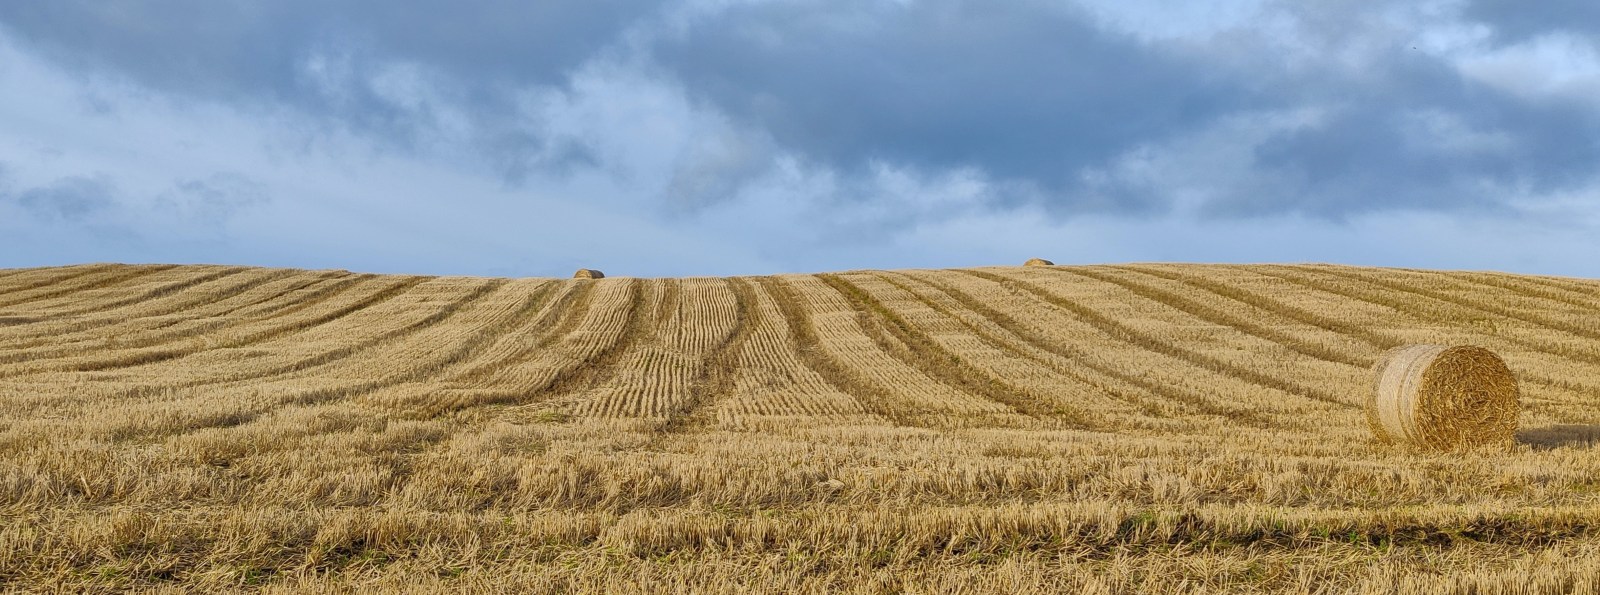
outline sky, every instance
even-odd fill
[[[0,268],[94,262],[210,263],[452,275],[565,276],[582,266],[624,276],[742,275],[872,268],[934,268],[1016,264],[1035,256],[1062,264],[1132,262],[1316,262],[1600,277],[1600,5],[1590,0],[1328,1],[598,0],[129,0],[0,2]]]

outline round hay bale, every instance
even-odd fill
[[[1516,428],[1519,409],[1519,391],[1515,377],[1502,359],[1490,350],[1474,346],[1409,345],[1390,350],[1376,363],[1374,389],[1367,402],[1366,411],[1369,425],[1380,441],[1404,443],[1431,449],[1442,450],[1488,445],[1511,445]]]
[[[598,270],[590,269],[578,269],[572,277],[576,279],[600,279],[605,277],[604,273]]]
[[[1053,262],[1045,259],[1037,258],[1031,258],[1024,263],[1024,266],[1028,267],[1041,266],[1054,266]]]

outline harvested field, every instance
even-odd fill
[[[393,276],[241,267],[100,265],[0,271],[0,591],[173,590],[531,592],[1421,592],[1600,592],[1600,280],[1328,266],[1152,264],[891,271],[728,278],[513,279]],[[1521,386],[1520,429],[1511,448],[1434,453],[1375,440],[1364,412],[1378,358],[1405,344],[1481,345],[1502,356]]]

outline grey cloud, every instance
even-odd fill
[[[288,105],[322,120],[310,137],[347,127],[385,140],[394,149],[428,148],[442,129],[459,135],[509,182],[520,182],[530,168],[570,165],[576,152],[565,146],[548,147],[535,131],[508,134],[518,116],[512,95],[520,86],[560,84],[568,73],[616,42],[630,24],[659,10],[657,3],[640,0],[551,0],[529,3],[510,0],[418,0],[398,3],[377,0],[248,2],[202,0],[103,2],[65,0],[0,3],[0,24],[7,33],[75,71],[110,73],[176,95],[272,109]]]
[[[378,0],[246,2],[204,0],[103,2],[87,0],[0,3],[0,23],[59,58],[78,65],[110,68],[157,87],[239,99],[266,97],[287,100],[306,93],[299,69],[312,52],[323,50],[380,56],[432,65],[463,80],[491,84],[553,81],[612,41],[627,24],[652,11],[655,4],[638,0],[550,0],[530,3],[507,0],[423,0],[392,2]]]
[[[1315,126],[1280,134],[1256,147],[1257,168],[1296,182],[1277,205],[1251,204],[1252,211],[1293,210],[1337,218],[1346,214],[1400,207],[1442,210],[1497,208],[1527,192],[1550,193],[1580,188],[1595,181],[1591,166],[1600,159],[1600,147],[1590,139],[1596,130],[1592,118],[1566,110],[1532,110],[1509,101],[1496,104],[1428,106],[1437,112],[1389,106],[1359,106],[1340,110]],[[1498,141],[1484,147],[1456,144],[1449,131],[1430,130],[1429,118],[1488,126],[1488,132],[1465,131],[1494,137]],[[1263,197],[1234,196],[1235,200],[1259,200]]]
[[[710,139],[705,139],[687,152],[683,161],[674,171],[667,185],[666,196],[673,206],[683,210],[690,210],[732,199],[746,183],[769,170],[772,165],[774,150],[766,140],[731,131],[726,131]]]
[[[1217,212],[1248,214],[1294,211],[1336,218],[1350,214],[1393,208],[1418,208],[1434,210],[1495,209],[1526,193],[1555,193],[1584,187],[1597,181],[1593,166],[1600,158],[1600,114],[1571,104],[1533,102],[1466,80],[1442,61],[1404,58],[1367,66],[1356,81],[1329,66],[1316,75],[1289,72],[1286,84],[1311,92],[1303,101],[1328,112],[1314,125],[1280,132],[1254,147],[1256,171],[1289,182],[1279,197],[1252,196],[1250,187],[1222,198],[1214,207]]]
[[[956,0],[929,0],[912,3],[784,2],[736,6],[693,26],[687,34],[664,40],[655,52],[658,62],[681,78],[696,97],[771,135],[778,145],[842,172],[860,174],[873,160],[934,171],[976,166],[1000,181],[1023,182],[1068,195],[1080,168],[1106,160],[1138,144],[1164,138],[1256,101],[1247,88],[1214,78],[1203,65],[1149,49],[1134,40],[1100,31],[1085,14],[1034,3],[981,3]],[[1076,210],[1086,199],[1062,199],[1055,206]]]
[[[579,168],[600,166],[600,159],[595,150],[578,139],[568,138],[554,138],[523,130],[499,130],[492,133],[486,140],[482,148],[486,157],[505,182],[511,185],[521,184],[536,172],[557,175],[567,175]]]
[[[1100,30],[1086,15],[1042,4],[930,0],[913,3],[786,2],[736,6],[660,44],[654,56],[701,100],[770,135],[778,146],[831,169],[860,177],[874,160],[931,173],[975,167],[995,183],[995,208],[1036,197],[1058,214],[1091,211],[1146,213],[1169,207],[1176,191],[1189,185],[1209,188],[1212,214],[1235,216],[1299,213],[1335,219],[1384,209],[1495,210],[1521,194],[1570,191],[1596,182],[1592,164],[1600,160],[1600,118],[1585,107],[1526,99],[1466,79],[1444,58],[1411,51],[1409,25],[1387,22],[1383,11],[1361,10],[1357,3],[1281,3],[1268,16],[1294,23],[1287,35],[1231,31],[1200,41],[1146,43]],[[1085,176],[1147,149],[1171,146],[1230,118],[1299,109],[1323,113],[1317,122],[1253,140],[1249,173],[1192,171],[1198,178],[1127,183]]]
[[[1467,18],[1490,25],[1497,35],[1507,42],[1514,42],[1548,32],[1563,31],[1585,34],[1600,34],[1600,4],[1589,0],[1549,0],[1533,3],[1510,0],[1472,0],[1466,4],[1464,14]]]
[[[164,227],[181,234],[213,228],[233,217],[242,210],[271,201],[265,185],[247,176],[232,172],[219,172],[199,178],[176,180],[167,190],[153,196],[125,193],[111,176],[104,174],[64,177],[46,185],[27,188],[13,194],[0,191],[0,200],[10,200],[41,221],[90,224],[103,231],[118,228],[136,236],[138,227]]]
[[[112,207],[113,186],[108,176],[71,176],[60,179],[46,186],[25,189],[16,195],[15,201],[30,213],[43,220],[81,222]]]
[[[0,2],[4,30],[71,68],[118,72],[159,90],[233,103],[295,106],[329,128],[351,126],[405,148],[435,147],[438,135],[463,134],[473,153],[463,158],[518,186],[536,175],[591,168],[609,175],[626,169],[601,167],[612,146],[653,147],[641,161],[673,163],[660,180],[640,181],[671,207],[691,210],[726,200],[766,178],[781,157],[829,182],[831,196],[806,200],[885,207],[884,225],[906,227],[927,210],[894,209],[872,173],[881,165],[929,179],[971,170],[985,182],[990,210],[1040,203],[1056,215],[1092,212],[1147,214],[1168,208],[1183,187],[1205,188],[1211,213],[1229,216],[1299,213],[1334,219],[1383,209],[1476,210],[1503,208],[1507,195],[1569,191],[1593,183],[1600,150],[1600,114],[1578,105],[1518,97],[1464,78],[1446,58],[1410,50],[1416,31],[1382,22],[1388,12],[1354,0],[1331,3],[1277,2],[1267,16],[1274,27],[1249,23],[1205,38],[1153,41],[1107,30],[1086,12],[1043,2],[796,0],[736,3],[693,16],[682,30],[666,27],[661,5],[637,0],[519,2],[487,0],[217,2],[202,0],[109,2]],[[562,87],[573,70],[605,56],[665,88],[681,89],[732,133],[712,125],[687,131],[692,142],[651,144],[623,127],[577,127],[579,134],[549,135],[525,103],[529,87]],[[1242,169],[1179,168],[1183,175],[1130,181],[1095,175],[1143,153],[1199,146],[1190,140],[1234,119],[1300,110],[1320,113],[1311,123],[1233,141]],[[1473,0],[1460,14],[1512,37],[1600,22],[1591,3],[1562,0],[1537,11],[1501,0]],[[201,178],[172,189],[167,199],[204,212],[227,213],[238,186]],[[621,43],[626,31],[652,28],[640,44]],[[628,86],[601,86],[598,95],[627,96]],[[662,110],[659,103],[644,102],[621,110]]]
[[[269,198],[264,185],[244,175],[232,172],[219,172],[203,178],[181,180],[175,183],[172,189],[158,197],[155,202],[156,209],[191,220],[214,225],[229,219],[243,209],[268,202]]]

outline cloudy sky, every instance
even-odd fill
[[[1063,263],[1147,261],[1322,262],[1600,276],[1600,5],[1591,0],[1297,1],[628,0],[133,0],[0,2],[0,268],[94,262],[200,262],[443,274],[565,276],[581,265],[632,277],[1012,264],[1037,255]]]

